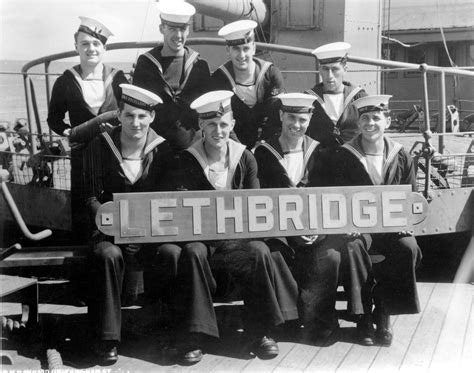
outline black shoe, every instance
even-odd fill
[[[94,347],[94,353],[97,360],[97,364],[101,366],[107,366],[115,364],[118,360],[118,354],[116,344],[118,343],[115,341],[99,341]]]
[[[357,336],[358,342],[362,345],[366,346],[370,346],[374,345],[375,335],[375,331],[371,315],[364,315],[359,316],[357,323]]]
[[[338,338],[339,330],[339,325],[337,321],[332,324],[328,324],[318,323],[311,327],[305,332],[309,337],[311,341],[318,343],[325,343]]]
[[[390,318],[389,314],[378,312],[380,313],[376,313],[375,320],[376,324],[376,328],[375,337],[377,341],[380,345],[388,347],[392,344],[393,336],[393,331],[391,327]]]
[[[263,336],[265,337],[259,338],[253,342],[252,347],[252,352],[261,359],[271,359],[276,357],[279,353],[279,349],[278,345],[276,341],[269,337]]]
[[[203,353],[201,349],[197,348],[192,350],[186,351],[182,350],[179,357],[180,362],[184,365],[190,365],[195,364],[201,361],[203,357]]]
[[[337,333],[338,329],[338,327],[334,327],[334,328],[317,328],[313,335],[315,340],[327,340],[331,338]]]
[[[195,364],[201,361],[203,357],[203,354],[201,346],[201,338],[199,333],[188,333],[186,334],[180,334],[180,339],[171,349],[174,356],[179,364],[186,365],[190,365]]]

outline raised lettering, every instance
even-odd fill
[[[393,214],[398,214],[403,212],[404,208],[403,203],[393,203],[394,200],[405,201],[407,197],[405,192],[382,192],[382,223],[384,227],[405,227],[407,224],[407,218],[402,216],[398,217]]]
[[[360,192],[354,194],[352,198],[352,217],[354,226],[362,228],[365,227],[374,227],[377,223],[377,207],[373,205],[376,201],[375,197],[373,193],[365,192]],[[367,202],[368,204],[372,204],[372,206],[364,204],[362,207],[362,202]]]
[[[216,205],[217,233],[221,234],[226,232],[225,219],[234,219],[234,232],[243,232],[243,224],[242,201],[242,197],[233,197],[234,205],[234,209],[225,209],[225,201],[224,197],[216,197]]]
[[[297,195],[279,195],[279,225],[281,230],[288,230],[288,220],[292,221],[296,230],[304,229],[303,224],[301,220],[301,215],[303,211],[303,201],[301,196]],[[290,205],[294,206],[293,210],[288,209]]]
[[[184,207],[192,207],[192,216],[193,234],[198,235],[202,234],[202,215],[201,208],[204,207],[210,206],[210,198],[183,198],[182,203]]]
[[[121,237],[145,237],[146,233],[145,229],[139,228],[135,228],[129,227],[129,200],[119,200],[120,220],[120,231]]]
[[[249,230],[249,232],[253,232],[268,231],[272,229],[274,225],[274,218],[272,213],[273,207],[273,201],[271,197],[265,196],[249,196],[248,199]],[[257,208],[257,206],[263,206],[264,207]]]
[[[160,224],[160,221],[173,221],[173,213],[168,211],[169,212],[160,212],[160,207],[166,208],[177,207],[177,200],[172,198],[168,199],[158,199],[150,200],[151,212],[151,236],[174,236],[178,235],[179,231],[178,227],[174,226],[169,226],[165,227]]]
[[[347,208],[345,196],[341,194],[322,194],[322,211],[323,227],[332,229],[337,228],[341,228],[347,225]],[[333,211],[332,206],[336,207],[336,210]]]
[[[308,197],[308,203],[309,223],[309,228],[312,229],[316,229],[318,228],[317,215],[317,202],[316,195],[311,193]]]

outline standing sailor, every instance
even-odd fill
[[[122,71],[110,67],[102,63],[107,40],[112,34],[108,28],[98,21],[91,18],[80,16],[81,23],[77,31],[74,35],[75,43],[75,48],[79,55],[80,64],[66,70],[56,81],[53,87],[47,121],[50,128],[59,135],[69,136],[72,128],[93,118],[99,114],[117,109],[117,100],[120,96],[121,92],[119,85],[128,81]],[[75,238],[80,241],[84,240],[88,220],[83,204],[84,197],[83,172],[84,162],[93,164],[92,160],[83,158],[83,150],[72,147],[71,152],[71,197],[72,225]],[[67,111],[70,124],[65,122],[65,115]]]
[[[196,10],[193,6],[183,1],[167,1],[158,3],[158,8],[160,12],[161,23],[159,27],[164,39],[163,44],[139,56],[136,65],[133,77],[133,83],[158,95],[164,100],[163,104],[156,108],[156,117],[151,127],[160,135],[167,139],[173,148],[180,150],[187,148],[192,142],[197,128],[197,119],[194,112],[189,108],[190,103],[199,96],[209,90],[210,71],[207,62],[199,57],[199,53],[185,46],[186,39],[189,34],[190,21]]]
[[[319,73],[323,81],[317,84],[311,89],[305,92],[315,96],[314,107],[314,112],[307,133],[307,135],[318,141],[324,146],[330,148],[334,148],[339,146],[356,136],[358,132],[357,125],[358,114],[351,102],[368,94],[363,89],[344,80],[347,70],[347,54],[350,48],[350,44],[343,42],[337,42],[324,45],[315,49],[312,53],[316,56],[319,66]]]
[[[241,20],[229,24],[221,28],[218,34],[225,38],[227,45],[226,49],[230,59],[216,70],[213,74],[213,90],[231,90],[235,93],[232,99],[232,109],[236,123],[234,130],[240,142],[252,149],[260,139],[267,139],[279,130],[278,103],[276,96],[284,91],[284,84],[281,72],[272,63],[255,57],[256,48],[255,37],[255,30],[257,23],[251,20]]]

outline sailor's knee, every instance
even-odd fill
[[[259,258],[262,258],[269,257],[271,254],[269,247],[263,242],[261,241],[248,241],[247,246],[251,252]]]
[[[316,249],[315,260],[321,264],[336,266],[340,265],[341,261],[341,255],[339,251],[335,249],[331,248],[327,249],[327,248]]]
[[[414,263],[418,263],[421,259],[422,253],[421,255],[421,250],[414,236],[410,236],[408,237],[404,237],[399,240],[397,249],[399,256],[410,257]]]
[[[207,256],[207,247],[201,242],[190,242],[192,243],[187,243],[183,248],[183,254],[181,255],[184,255],[189,258],[206,258]]]
[[[94,248],[92,256],[94,261],[98,262],[113,261],[122,259],[122,252],[120,248],[116,245],[107,241],[103,241],[98,243],[94,245]]]
[[[179,259],[182,250],[181,247],[175,244],[162,244],[164,245],[160,245],[157,251],[157,256],[162,258],[164,259],[176,261]]]

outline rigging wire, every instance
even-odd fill
[[[447,44],[442,25],[440,16],[439,1],[440,0],[436,0],[436,8],[439,25],[441,35],[443,43],[444,48],[448,58],[450,64],[453,68],[457,67],[455,63],[451,57]],[[458,110],[461,110],[461,103],[458,97],[458,87],[459,79],[456,75],[453,78],[453,97],[454,103],[458,106]]]
[[[437,15],[439,24],[440,31],[443,43],[444,48],[450,63],[451,67],[457,67],[453,60],[452,60],[447,44],[444,32],[441,21],[440,15],[439,4],[439,0],[436,0]]]
[[[143,41],[144,34],[147,20],[150,8],[150,4],[155,1],[153,0],[149,0],[147,5],[147,9],[145,15],[145,19],[144,19],[140,37],[139,42]],[[135,59],[134,65],[135,64],[138,58],[140,52],[140,48],[137,48]]]
[[[248,14],[249,16],[253,10],[254,14],[255,13],[256,20],[263,38],[263,40],[267,45],[268,43],[268,41],[265,35],[262,24],[261,23],[256,9],[253,3],[253,1],[250,1],[250,6],[251,8]],[[272,53],[270,52],[266,53],[269,55],[271,60],[274,65],[275,63]]]
[[[410,48],[418,46],[426,43],[427,42],[422,42],[411,44],[407,44],[397,39],[382,35],[381,38],[398,44],[406,48]]]

